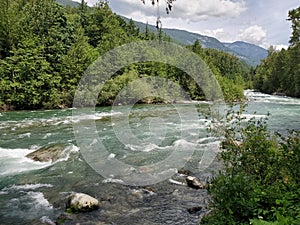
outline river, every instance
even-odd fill
[[[105,146],[108,156],[105,161],[114,160],[136,168],[144,168],[148,165],[162,161],[170,163],[170,169],[177,165],[181,168],[189,170],[203,181],[215,173],[219,165],[215,160],[206,165],[201,162],[203,156],[219,143],[219,138],[210,135],[207,129],[211,121],[204,114],[192,115],[196,103],[187,103],[174,105],[137,105],[131,109],[130,115],[126,114],[126,107],[97,107],[92,118],[73,117],[71,109],[61,110],[21,111],[1,112],[0,117],[0,224],[53,224],[64,209],[66,197],[72,192],[84,192],[100,200],[100,208],[93,212],[74,215],[73,220],[69,220],[64,224],[148,224],[183,224],[187,225],[198,224],[205,212],[209,197],[206,190],[190,188],[174,181],[184,183],[184,177],[175,171],[171,177],[158,177],[161,179],[135,184],[127,180],[127,185],[123,184],[122,176],[105,176],[119,168],[110,168],[108,163],[100,165],[108,165],[103,169],[103,174],[92,169],[93,163],[86,152],[82,153],[74,134],[74,125],[86,120],[94,120],[99,139]],[[250,117],[263,118],[268,116],[268,123],[271,130],[286,133],[286,129],[300,129],[300,99],[275,96],[249,91],[245,91],[248,101],[245,116]],[[56,143],[62,143],[66,145],[67,156],[54,163],[48,162],[44,163],[32,161],[24,156],[43,146]],[[192,157],[188,157],[188,162],[184,165],[180,160],[173,164],[168,161],[168,156],[172,155],[173,150],[178,148],[188,152],[193,148]],[[208,109],[210,103],[202,102],[195,108]],[[199,212],[189,213],[188,208],[203,207]],[[187,117],[182,123],[178,110]],[[128,140],[133,135],[137,140]]]

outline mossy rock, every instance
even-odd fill
[[[50,145],[44,146],[35,151],[28,154],[25,156],[35,161],[44,162],[50,162],[48,161],[54,162],[58,161],[58,160],[66,157],[67,155],[67,151],[66,153],[67,147],[67,145],[65,144],[54,144]]]
[[[96,199],[86,194],[82,193],[74,193],[69,196],[67,204],[67,209],[66,209],[68,213],[71,213],[86,212],[95,210],[99,208],[99,201]]]

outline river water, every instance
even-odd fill
[[[198,190],[187,187],[184,183],[185,178],[175,171],[182,168],[190,171],[204,182],[216,172],[220,164],[213,159],[215,146],[219,144],[219,139],[211,135],[207,129],[211,123],[210,118],[199,112],[195,118],[195,110],[207,110],[210,104],[203,102],[195,107],[195,103],[189,103],[173,105],[137,105],[131,109],[130,114],[126,114],[126,107],[106,107],[96,108],[94,114],[88,118],[72,116],[72,109],[60,110],[6,112],[0,113],[0,224],[54,224],[57,218],[65,209],[66,198],[72,192],[83,192],[97,198],[100,202],[100,208],[92,212],[73,215],[72,220],[67,220],[65,224],[156,224],[198,224],[201,218],[207,210],[206,206],[209,200],[206,190]],[[300,99],[268,95],[245,90],[248,101],[245,117],[265,118],[269,113],[268,122],[270,129],[284,133],[289,129],[300,129]],[[74,125],[90,120],[95,121],[98,138],[104,145],[108,156],[99,171],[94,171],[91,153],[83,152],[80,148],[74,134]],[[110,167],[108,162],[112,159],[135,168],[145,168],[158,162],[167,162],[166,168],[174,170],[170,177],[166,176],[161,179],[150,181],[145,179],[142,183],[126,180],[127,186],[121,176],[122,170],[118,177],[118,168]],[[29,153],[43,146],[56,143],[65,145],[67,156],[54,163],[49,162],[43,163],[33,161],[25,157]],[[168,156],[172,155],[173,149],[181,149],[187,152],[193,148],[192,157],[188,154],[185,165],[180,160],[173,163],[168,162]],[[194,207],[203,207],[200,211],[192,213],[187,210]],[[207,159],[203,160],[205,153],[209,153]],[[181,116],[185,115],[184,121]]]

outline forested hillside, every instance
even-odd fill
[[[257,66],[261,60],[267,58],[267,51],[263,48],[246,42],[238,41],[231,43],[222,43],[217,39],[212,37],[206,36],[200,34],[178,29],[169,29],[163,27],[162,29],[164,33],[165,33],[171,37],[173,41],[183,45],[188,45],[192,44],[197,40],[199,41],[203,48],[207,48],[214,49],[221,51],[226,52],[230,54],[235,55],[242,60],[253,66]],[[141,23],[143,22],[133,21],[138,26],[141,31],[145,31],[146,27],[151,31],[155,31],[156,27],[152,25]],[[129,20],[128,19],[124,17],[125,20]]]
[[[262,62],[256,71],[254,83],[256,89],[263,92],[271,94],[273,93],[285,95],[295,97],[300,97],[300,31],[300,7],[297,8],[290,11],[288,20],[292,22],[292,35],[290,39],[290,45],[287,50],[283,49],[281,51],[277,51],[273,48],[270,48],[268,57],[264,60]]]
[[[117,46],[139,40],[154,40],[160,38],[166,41],[170,41],[170,37],[164,36],[160,37],[160,32],[153,33],[147,30],[141,34],[132,21],[126,23],[122,18],[111,11],[107,3],[100,1],[96,7],[89,8],[84,1],[76,8],[60,6],[55,0],[41,0],[37,1],[25,0],[0,0],[0,109],[4,110],[13,109],[30,109],[71,107],[77,85],[83,73],[92,62],[104,53]],[[191,78],[175,68],[170,69],[169,65],[159,65],[153,62],[135,65],[120,71],[114,79],[107,83],[98,100],[98,105],[110,105],[119,90],[133,80],[139,77],[152,76],[166,76],[184,87],[193,99],[199,100],[205,97],[200,89]],[[249,77],[249,68],[243,64],[234,56],[214,50],[202,49],[198,42],[188,47],[199,55],[211,68],[220,82],[226,100],[230,101],[243,99],[242,91],[245,84],[244,78]]]

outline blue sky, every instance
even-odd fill
[[[172,11],[168,16],[165,12],[166,5],[164,0],[160,0],[160,7],[153,7],[150,0],[146,0],[146,5],[142,4],[141,0],[110,0],[109,4],[113,11],[119,14],[138,21],[151,24],[155,24],[157,15],[160,16],[164,28],[174,28],[186,30],[201,34],[215,37],[224,42],[231,42],[239,40],[255,44],[267,48],[271,45],[280,47],[287,46],[291,32],[291,24],[287,19],[289,10],[300,6],[300,0],[176,0]],[[87,0],[89,5],[94,5],[98,0]]]

